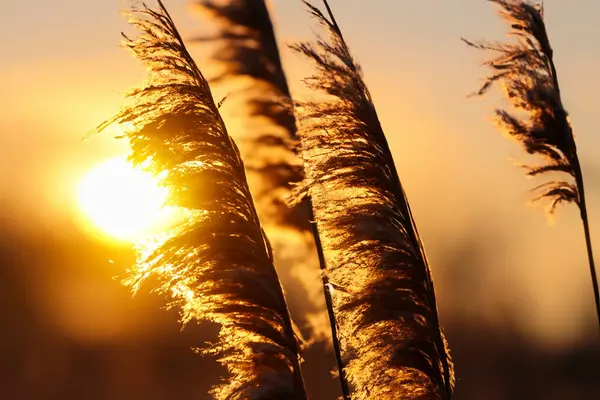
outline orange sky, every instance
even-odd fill
[[[485,100],[465,99],[465,95],[476,88],[487,71],[477,66],[484,56],[460,42],[459,37],[503,39],[503,28],[489,3],[478,0],[365,1],[361,0],[330,0],[332,7],[370,86],[439,284],[441,313],[471,314],[463,305],[452,308],[455,296],[444,288],[450,273],[448,252],[475,237],[482,241],[487,253],[479,271],[485,285],[472,300],[477,315],[497,319],[498,305],[522,312],[523,327],[531,336],[568,342],[582,337],[582,321],[593,320],[593,305],[580,223],[574,205],[560,210],[554,226],[548,226],[541,212],[524,206],[535,183],[526,179],[518,168],[511,166],[511,158],[526,160],[520,149],[502,137],[489,121],[492,106],[499,103],[496,94]],[[0,198],[32,205],[31,211],[46,216],[71,212],[76,184],[83,174],[104,159],[126,152],[126,143],[113,140],[109,135],[81,141],[88,131],[119,108],[123,92],[143,82],[146,73],[132,57],[119,47],[119,31],[129,29],[118,11],[125,1],[83,2],[74,0],[6,2],[0,15],[2,106],[0,110],[0,131],[4,140],[0,150]],[[595,122],[599,82],[600,50],[597,44],[600,3],[592,0],[546,0],[546,12],[565,103],[574,124],[588,188],[593,240],[600,259],[600,190],[600,139]],[[297,39],[311,39],[312,23],[297,0],[273,0],[276,28],[282,45]],[[210,28],[200,23],[185,0],[165,0],[185,38],[193,37]],[[284,62],[294,93],[304,93],[300,81],[307,73],[306,65],[285,49]],[[194,54],[201,55],[196,46],[190,46]],[[203,57],[196,58],[202,69]],[[33,208],[41,200],[45,206]]]

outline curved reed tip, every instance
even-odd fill
[[[574,203],[579,205],[580,189],[574,182],[580,173],[573,131],[562,103],[556,69],[554,63],[552,50],[543,18],[543,8],[539,4],[528,1],[508,0],[490,0],[500,6],[500,14],[510,27],[512,37],[516,38],[515,42],[504,44],[492,44],[488,42],[472,42],[464,40],[470,46],[484,50],[491,50],[499,55],[484,63],[494,72],[484,82],[477,94],[484,95],[497,81],[502,83],[508,100],[514,108],[524,111],[528,117],[521,118],[504,110],[496,110],[497,121],[500,127],[511,137],[517,140],[528,153],[540,156],[545,162],[538,166],[531,166],[527,173],[531,176],[545,175],[551,171],[571,175],[567,180],[552,181],[538,187],[540,193],[534,200],[547,199],[550,204],[549,210],[553,212],[559,203]]]

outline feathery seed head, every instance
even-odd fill
[[[231,375],[227,382],[212,390],[216,399],[270,399],[277,398],[302,399],[306,397],[299,365],[299,347],[280,284],[274,268],[270,245],[264,234],[252,201],[239,151],[227,132],[206,80],[186,49],[182,39],[162,2],[158,1],[159,9],[155,10],[145,5],[131,12],[131,21],[142,33],[135,39],[125,38],[125,45],[148,67],[149,77],[146,85],[130,93],[132,104],[97,129],[101,130],[111,123],[130,123],[133,128],[127,135],[131,145],[133,161],[137,163],[152,160],[148,168],[165,174],[164,182],[171,190],[170,204],[183,210],[188,218],[165,235],[165,239],[148,251],[141,253],[132,277],[128,283],[137,289],[148,276],[155,276],[160,284],[154,290],[173,296],[173,304],[182,308],[184,322],[191,319],[208,320],[221,324],[220,342],[210,350],[216,352]]]
[[[433,286],[427,261],[413,221],[407,199],[399,180],[389,148],[368,89],[326,1],[329,18],[309,2],[304,1],[309,11],[328,32],[329,40],[318,38],[315,46],[304,42],[291,47],[313,61],[317,71],[315,75],[304,80],[311,89],[325,94],[323,100],[301,103],[300,138],[307,176],[298,192],[310,194],[314,204],[315,217],[328,258],[327,276],[334,289],[333,299],[336,318],[338,322],[341,346],[352,388],[352,399],[445,399],[451,396],[454,382],[452,365],[438,319]]]
[[[498,124],[512,137],[521,143],[528,153],[538,155],[545,159],[546,163],[528,168],[528,175],[535,176],[549,172],[562,172],[571,176],[571,180],[553,181],[535,188],[541,193],[535,199],[546,198],[550,200],[550,211],[554,211],[557,205],[562,202],[572,202],[579,204],[579,195],[576,185],[572,183],[579,166],[573,132],[569,120],[567,111],[563,107],[553,55],[542,13],[542,7],[529,1],[517,0],[488,0],[501,6],[500,14],[511,27],[510,35],[516,37],[516,42],[507,44],[493,44],[486,42],[473,42],[463,39],[469,46],[499,54],[484,64],[495,72],[486,79],[478,92],[474,95],[484,95],[494,83],[502,81],[507,98],[514,108],[525,112],[526,118],[520,118],[504,110],[495,110]]]

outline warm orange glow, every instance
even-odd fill
[[[90,222],[96,227],[105,233],[119,240],[135,241],[150,233],[169,219],[170,209],[162,207],[167,197],[167,189],[158,185],[158,180],[149,173],[133,167],[124,157],[116,157],[104,162],[96,167],[84,177],[79,186],[77,195],[79,207]]]

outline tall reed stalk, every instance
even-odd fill
[[[438,318],[434,288],[428,263],[386,139],[369,92],[326,0],[327,17],[308,1],[304,1],[310,12],[329,33],[329,40],[318,38],[316,46],[304,42],[292,47],[313,61],[318,73],[306,80],[309,88],[324,94],[323,99],[299,104],[301,114],[300,135],[306,175],[302,190],[312,197],[317,225],[328,257],[327,275],[333,291],[333,307],[339,326],[340,344],[354,399],[449,399],[452,395],[454,382],[452,362]]]
[[[275,269],[270,245],[261,227],[246,180],[242,159],[222,120],[206,80],[191,57],[163,3],[159,0],[157,11],[148,7],[133,9],[131,22],[142,32],[136,40],[125,37],[125,45],[148,67],[149,75],[146,85],[130,93],[132,104],[101,126],[99,131],[112,123],[125,123],[134,126],[126,135],[131,144],[133,163],[149,163],[148,170],[164,175],[164,183],[170,190],[169,204],[181,208],[187,216],[186,220],[169,232],[169,237],[148,253],[141,255],[129,283],[136,290],[151,275],[159,284],[154,290],[174,296],[173,304],[182,308],[184,322],[192,319],[209,320],[221,324],[220,341],[209,350],[219,355],[219,360],[231,375],[225,383],[213,389],[212,393],[216,399],[307,399],[300,367],[299,345]]]
[[[257,200],[257,208],[269,236],[273,238],[279,228],[290,227],[300,233],[311,228],[321,270],[325,272],[326,266],[320,238],[314,222],[313,205],[309,195],[290,208],[285,200],[291,193],[292,185],[300,183],[304,175],[301,161],[295,151],[297,143],[297,127],[289,87],[282,65],[272,22],[264,0],[235,0],[221,1],[203,0],[197,3],[212,19],[219,22],[220,34],[215,37],[208,37],[200,40],[222,43],[214,53],[214,59],[222,65],[221,72],[212,80],[216,82],[245,78],[251,83],[239,84],[247,111],[241,119],[248,125],[257,118],[263,118],[264,122],[257,124],[256,134],[246,130],[246,141],[241,144],[243,156],[248,171],[257,175],[257,179],[249,186]],[[349,389],[340,353],[337,328],[327,274],[321,274],[327,311],[332,333],[334,350],[344,399],[349,399]]]
[[[534,189],[540,192],[535,200],[546,199],[550,201],[549,211],[554,212],[559,203],[575,203],[579,208],[584,230],[588,258],[594,294],[597,317],[600,325],[600,291],[593,256],[588,215],[584,189],[584,182],[573,132],[568,116],[561,99],[561,93],[551,47],[543,17],[543,6],[529,1],[515,0],[488,0],[500,6],[500,15],[511,27],[510,35],[517,40],[509,44],[493,44],[486,42],[476,43],[463,39],[469,46],[499,54],[484,64],[495,72],[486,79],[483,85],[474,95],[484,95],[497,80],[503,83],[507,98],[515,109],[525,112],[526,117],[521,118],[499,108],[495,111],[500,126],[512,137],[522,144],[529,154],[541,156],[546,163],[536,166],[526,166],[528,175],[533,177],[550,173],[559,173],[566,174],[566,180],[554,180],[543,184]]]

